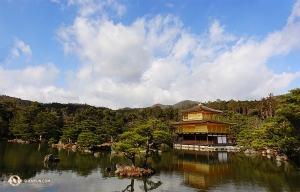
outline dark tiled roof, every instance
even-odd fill
[[[223,124],[230,125],[236,125],[236,123],[231,123],[218,121],[208,120],[193,120],[189,121],[183,121],[175,122],[171,122],[170,125],[181,125],[192,124],[196,124],[211,123]]]
[[[199,105],[195,107],[188,109],[179,111],[182,113],[195,112],[203,110],[206,111],[217,113],[221,113],[222,111],[210,108],[202,105]]]

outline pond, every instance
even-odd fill
[[[63,149],[53,148],[45,144],[23,144],[0,142],[0,174],[1,178],[0,187],[0,191],[59,191],[63,192],[72,191],[82,191],[86,192],[93,191],[101,191],[105,192],[116,191],[176,191],[180,192],[189,191],[286,191],[300,191],[300,170],[294,164],[286,162],[277,163],[274,157],[252,156],[247,156],[243,153],[225,152],[187,151],[179,150],[171,150],[162,153],[162,159],[151,159],[150,164],[156,169],[156,173],[152,176],[148,178],[118,178],[114,173],[115,169],[115,164],[119,162],[130,165],[130,161],[125,158],[121,155],[108,152],[87,153],[79,152],[75,152]],[[43,163],[44,156],[51,153],[56,157],[62,160],[58,163],[51,163],[47,164]],[[13,186],[8,182],[12,175],[18,175],[21,181],[18,186]],[[111,172],[104,171],[108,167],[112,168]]]

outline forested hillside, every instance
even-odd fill
[[[118,139],[118,135],[152,119],[159,120],[168,125],[169,122],[181,120],[180,109],[187,109],[198,104],[194,102],[186,102],[186,106],[180,105],[181,108],[169,106],[162,108],[158,105],[146,108],[126,108],[115,110],[103,107],[96,107],[83,104],[71,104],[49,103],[46,104],[24,100],[7,96],[0,96],[0,138],[4,139],[19,138],[25,140],[38,140],[41,135],[44,140],[55,143],[59,141],[65,142],[86,140],[96,144]],[[258,149],[268,147],[277,147],[288,154],[292,154],[299,148],[300,132],[300,88],[291,90],[287,95],[274,96],[270,94],[260,100],[248,101],[237,101],[233,100],[225,101],[218,99],[217,101],[202,103],[207,106],[224,112],[220,116],[220,121],[233,122],[238,124],[230,128],[231,137],[235,138],[239,145],[249,148],[253,148]]]

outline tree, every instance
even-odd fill
[[[86,131],[86,130],[82,132],[78,135],[78,140],[77,142],[78,146],[86,148],[89,148],[95,145],[100,143],[101,142],[99,136],[98,136],[95,134],[89,131]]]
[[[8,127],[9,127],[7,122],[5,120],[4,121],[2,116],[1,115],[0,118],[0,141],[1,139],[2,138],[8,134],[8,129],[9,131]]]
[[[52,140],[59,140],[60,130],[62,127],[62,121],[60,117],[55,113],[57,112],[47,112],[45,111],[43,112],[38,113],[33,122],[33,127],[35,135],[38,137],[41,135],[47,138],[48,139],[53,138]]]
[[[0,100],[0,139],[9,135],[9,125],[11,118],[12,120],[14,109],[15,111],[18,105],[16,102],[2,100],[1,102]]]
[[[63,129],[63,133],[60,139],[61,142],[66,143],[70,141],[70,140],[74,141],[77,140],[78,136],[81,132],[81,127],[75,126],[77,125],[73,122],[68,122],[64,124]]]
[[[288,155],[294,154],[296,149],[300,147],[300,88],[290,90],[288,94],[282,96],[281,104],[279,106],[271,123],[265,125],[269,135],[271,135],[271,139],[275,147],[279,147],[279,149]]]
[[[118,143],[114,143],[113,148],[115,150],[122,152],[125,156],[126,157],[131,160],[132,164],[132,166],[135,166],[135,156],[143,149],[142,146],[142,145],[145,141],[145,140],[142,136],[138,134],[134,131],[127,131],[120,135],[120,140]]]
[[[133,130],[125,132],[120,135],[120,142],[113,144],[113,148],[118,151],[123,152],[124,155],[132,161],[132,165],[135,166],[135,157],[136,155],[141,158],[142,166],[147,166],[147,161],[149,157],[157,157],[159,153],[158,151],[161,144],[166,144],[170,146],[172,145],[171,135],[172,133],[170,127],[158,120],[150,120],[145,124],[137,125]]]
[[[21,110],[16,111],[16,112],[11,122],[10,130],[17,138],[21,138],[25,140],[33,139],[34,137],[34,133],[33,124],[34,120],[39,112],[42,110],[42,105],[36,102],[32,102],[31,105],[20,109]]]
[[[92,120],[84,120],[76,123],[73,122],[65,123],[63,133],[60,140],[65,143],[69,141],[70,140],[75,141],[79,139],[79,135],[84,132],[90,132],[94,134],[97,138],[98,143],[95,144],[99,144],[105,141],[105,138],[107,134],[104,129],[102,129],[100,125],[96,122]],[[84,139],[83,135],[82,137],[81,135],[81,139]]]

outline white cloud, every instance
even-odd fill
[[[62,102],[66,103],[71,102],[78,102],[79,100],[75,93],[72,93],[69,91],[53,86],[60,71],[55,67],[53,63],[47,63],[47,64],[35,66],[29,66],[23,69],[17,69],[13,70],[5,69],[0,65],[0,89],[3,94],[9,95],[21,98],[35,101],[46,102]]]
[[[130,25],[126,26],[121,23],[114,23],[105,16],[97,19],[80,15],[76,18],[72,26],[62,26],[58,31],[57,36],[63,47],[66,54],[73,53],[83,62],[77,72],[73,73],[71,87],[79,94],[80,102],[88,103],[98,106],[107,106],[112,108],[127,107],[143,107],[158,103],[172,104],[183,99],[207,101],[219,98],[223,100],[236,99],[258,99],[270,93],[279,93],[283,90],[294,80],[300,76],[300,72],[290,73],[285,72],[277,74],[267,67],[267,61],[275,55],[287,55],[292,51],[300,48],[299,36],[300,26],[298,11],[300,7],[296,4],[286,26],[279,31],[270,32],[268,36],[259,40],[254,37],[237,37],[225,30],[225,25],[220,25],[219,20],[214,20],[209,27],[208,31],[201,34],[193,34],[183,27],[180,19],[171,15],[139,18]]]
[[[91,20],[81,17],[75,19],[73,26],[63,27],[58,30],[58,36],[63,45],[65,53],[75,52],[83,62],[82,68],[78,73],[78,78],[85,79],[93,74],[98,77],[111,77],[118,81],[123,81],[134,82],[139,81],[143,74],[149,67],[153,58],[153,54],[161,54],[165,55],[171,52],[175,41],[180,32],[180,25],[176,18],[158,16],[146,22],[144,18],[136,20],[131,26],[125,26],[121,24],[116,24],[105,19],[99,20]],[[189,45],[184,45],[188,48]]]
[[[292,11],[292,12],[288,19],[287,24],[288,25],[294,25],[297,21],[299,24],[300,12],[300,1],[298,0],[294,5]]]
[[[25,43],[17,38],[15,38],[14,45],[12,49],[11,50],[11,56],[9,57],[18,57],[22,54],[26,55],[29,59],[31,57],[32,53],[30,46],[25,44]]]
[[[220,26],[219,22],[218,20],[214,20],[209,29],[210,37],[212,43],[223,41],[224,42],[228,41],[232,41],[236,39],[235,38],[233,35],[229,34],[224,34],[225,29],[224,31],[225,26]]]
[[[13,87],[13,88],[6,92],[6,94],[15,96],[20,98],[29,100],[33,101],[37,101],[47,103],[55,102],[66,103],[78,103],[79,99],[79,97],[73,92],[69,91],[53,86],[48,86],[38,87],[30,85],[17,85]]]
[[[12,56],[17,57],[21,56],[20,55],[20,54],[17,48],[12,48],[11,52],[12,54]]]
[[[175,6],[171,3],[166,3],[165,6],[169,8],[173,8]]]
[[[106,11],[111,10],[116,13],[119,17],[123,15],[126,11],[126,9],[125,5],[120,4],[117,0],[104,0],[100,1],[96,0],[69,0],[68,2],[68,6],[75,5],[73,6],[77,6],[78,12],[81,15],[79,16],[86,17],[91,16],[95,14],[107,15],[110,14]],[[56,0],[54,1],[58,2]]]
[[[171,104],[186,99],[205,101],[219,99],[225,100],[234,99],[258,99],[271,92],[276,94],[287,88],[290,83],[300,77],[300,72],[286,73],[288,72],[276,73],[267,67],[267,62],[273,57],[279,55],[287,55],[300,49],[300,5],[299,0],[294,6],[286,25],[277,31],[272,31],[266,36],[259,39],[255,37],[238,37],[225,30],[226,26],[215,19],[202,34],[194,34],[185,28],[180,19],[172,15],[145,16],[137,19],[129,25],[114,22],[110,18],[116,16],[121,17],[126,11],[126,7],[114,0],[103,1],[83,0],[69,0],[68,6],[76,6],[79,14],[71,25],[62,25],[57,31],[57,39],[61,44],[65,54],[73,54],[80,60],[81,64],[76,70],[66,72],[69,91],[54,86],[60,71],[51,63],[19,69],[9,70],[0,66],[0,87],[1,93],[43,102],[79,102],[99,106],[104,106],[116,109],[122,107],[143,107],[150,106],[156,103]],[[29,59],[32,54],[30,47],[16,37],[14,46],[11,50],[11,57],[19,57],[23,54]]]
[[[36,66],[29,66],[23,69],[9,70],[5,70],[4,68],[0,67],[0,76],[1,82],[0,87],[8,89],[9,88],[15,85],[19,84],[24,85],[43,86],[47,85],[51,85],[55,83],[55,79],[57,75],[59,72],[57,68],[52,63],[48,63],[48,64]]]

